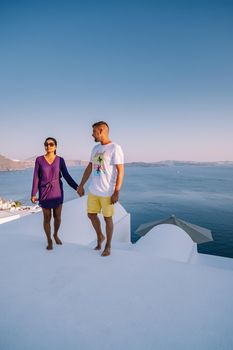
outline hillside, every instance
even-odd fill
[[[0,155],[0,171],[8,171],[21,170],[33,167],[34,165],[34,161],[15,161],[5,157],[2,155]]]

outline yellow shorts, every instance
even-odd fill
[[[96,196],[89,192],[87,202],[87,212],[90,214],[96,214],[101,212],[101,208],[102,209],[102,213],[104,217],[110,217],[114,215],[114,206],[115,205],[111,204],[111,197],[109,196],[106,197],[102,196]]]

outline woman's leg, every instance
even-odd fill
[[[49,208],[42,208],[43,212],[44,219],[43,224],[44,230],[47,237],[48,244],[47,248],[48,250],[52,250],[53,249],[51,235],[51,228],[50,224],[51,218],[51,209]]]
[[[56,243],[61,245],[62,243],[62,242],[58,236],[58,232],[61,222],[61,218],[62,204],[56,208],[53,208],[54,225],[54,239]]]

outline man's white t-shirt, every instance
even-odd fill
[[[105,145],[99,144],[94,147],[91,153],[90,161],[92,164],[92,169],[91,182],[89,187],[89,191],[93,194],[99,196],[111,196],[114,192],[116,180],[117,175],[116,164],[124,164],[124,157],[122,149],[118,144],[112,142]]]

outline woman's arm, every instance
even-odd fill
[[[71,176],[68,171],[64,160],[63,158],[60,158],[60,169],[63,177],[64,177],[66,181],[69,185],[70,186],[75,190],[77,191],[78,187],[79,187],[78,185]]]
[[[39,179],[39,163],[38,158],[36,158],[34,170],[33,180],[32,187],[31,196],[31,200],[34,204],[37,200],[36,195],[38,191]]]

